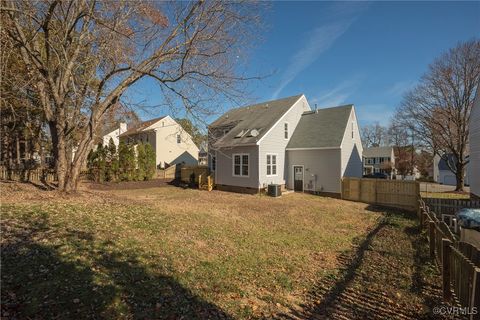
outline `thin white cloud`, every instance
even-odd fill
[[[411,89],[413,89],[416,83],[413,81],[400,81],[395,83],[385,91],[388,95],[401,96]]]
[[[280,84],[275,91],[272,98],[277,98],[279,94],[291,81],[297,77],[297,75],[317,59],[320,55],[331,47],[335,40],[347,31],[352,22],[353,21],[345,21],[319,27],[314,30],[306,43],[302,45],[302,49],[295,54],[291,59],[287,68],[281,77]]]
[[[310,34],[307,41],[301,45],[301,49],[296,52],[292,57],[287,67],[281,76],[279,85],[272,95],[273,99],[277,98],[281,91],[305,69],[311,64],[318,59],[319,56],[330,48],[338,38],[339,38],[347,31],[361,11],[366,8],[367,4],[357,4],[349,3],[349,5],[338,3],[330,8],[331,17],[335,18],[332,23],[327,23],[314,29]]]
[[[318,95],[311,99],[311,104],[318,104],[319,107],[331,107],[340,105],[345,103],[350,96],[355,92],[358,86],[360,79],[359,77],[355,77],[348,80],[342,82],[336,86],[329,90],[323,91],[318,94]]]

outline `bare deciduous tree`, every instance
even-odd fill
[[[427,146],[436,154],[446,160],[450,169],[456,176],[456,191],[463,191],[465,167],[468,162],[467,155],[467,146],[468,142],[470,113],[473,103],[476,88],[479,82],[480,72],[480,41],[473,40],[461,44],[442,55],[431,64],[428,71],[421,79],[419,84],[405,96],[396,116],[398,121],[412,129],[423,144]],[[448,156],[452,154],[454,161],[448,161]]]
[[[175,101],[180,101],[188,114],[196,116],[209,111],[216,106],[215,102],[225,98],[235,98],[240,96],[239,83],[248,78],[240,74],[238,66],[245,51],[257,33],[260,23],[258,6],[254,3],[209,1],[179,2],[69,0],[65,1],[49,0],[37,1],[19,0],[2,3],[1,12],[3,25],[9,36],[15,43],[33,82],[32,86],[40,100],[52,137],[60,190],[69,192],[77,189],[80,170],[94,141],[94,135],[108,110],[117,104],[130,87],[146,77],[156,78],[165,101],[178,105]],[[69,160],[72,148],[76,149],[73,159]]]
[[[407,175],[414,175],[416,164],[416,152],[417,148],[421,147],[418,143],[418,139],[415,139],[415,133],[409,124],[401,121],[399,115],[395,115],[392,119],[387,131],[388,135],[389,143],[393,146],[395,158],[395,167],[398,174],[404,177]]]
[[[366,148],[382,146],[387,143],[387,132],[386,128],[382,126],[377,122],[376,123],[368,125],[363,126],[361,130],[362,142]]]

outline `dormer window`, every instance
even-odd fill
[[[288,123],[284,123],[284,138],[287,139],[289,138],[289,132]]]

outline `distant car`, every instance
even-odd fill
[[[390,176],[384,173],[373,173],[375,174],[370,174],[362,176],[365,178],[384,179],[388,179],[389,177]]]

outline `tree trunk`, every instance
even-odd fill
[[[458,163],[457,161],[457,169],[455,174],[456,176],[456,187],[455,191],[464,191],[464,179],[465,169],[465,165],[459,161]]]
[[[61,192],[65,190],[65,185],[68,168],[69,165],[67,159],[66,152],[67,152],[65,135],[64,137],[63,132],[63,128],[60,127],[57,122],[50,122],[49,125],[52,138],[52,149],[53,155],[55,162],[55,170],[57,175],[58,183],[58,188]]]

